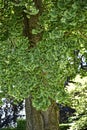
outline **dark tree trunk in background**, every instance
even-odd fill
[[[48,110],[44,112],[42,111],[38,111],[32,106],[32,102],[30,97],[26,99],[25,104],[26,108],[25,106],[26,110],[26,130],[59,130],[58,125],[59,124],[58,119],[58,109],[56,105],[57,104],[52,104],[48,109]],[[36,15],[32,15],[29,20],[28,18],[27,18],[25,13],[23,13],[24,21],[24,30],[23,32],[26,37],[28,37],[28,38],[30,42],[29,50],[30,48],[31,50],[31,48],[36,46],[39,41],[41,40],[42,36],[41,32],[40,34],[35,34],[37,35],[32,34],[32,29],[38,28],[39,27],[38,23],[39,17],[41,14],[43,9],[42,6],[42,0],[33,0],[35,3],[37,9],[39,9],[39,13]]]
[[[54,103],[49,107],[47,111],[39,111],[35,109],[32,105],[31,99],[29,98],[27,98],[25,104],[26,104],[25,109],[26,107],[26,130],[59,130],[59,126],[58,126],[59,124],[59,120],[58,122],[59,117],[58,108],[56,104],[57,103]]]

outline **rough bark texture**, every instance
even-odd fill
[[[56,103],[54,103],[49,107],[47,111],[37,111],[32,105],[31,99],[29,98],[27,98],[26,101],[25,105],[26,104],[25,108],[26,106],[26,120],[27,118],[26,125],[26,130],[59,130],[59,125],[58,127],[59,123],[58,120],[59,116],[58,109]]]
[[[32,106],[32,102],[30,97],[28,98],[27,98],[25,103],[26,105],[26,130],[59,130],[58,127],[58,109],[55,103],[51,104],[53,105],[49,107],[47,111],[43,112],[44,111],[38,111]],[[38,27],[39,26],[38,23],[40,14],[41,16],[42,8],[42,0],[32,0],[35,2],[36,8],[40,9],[39,10],[39,13],[36,15],[32,15],[29,20],[26,16],[26,13],[23,13],[24,21],[24,35],[29,38],[30,43],[29,50],[31,47],[35,47],[40,40],[41,40],[42,36],[42,34],[41,33],[36,35],[33,35],[32,33],[32,29],[34,29]]]
[[[26,111],[26,130],[44,130],[43,128],[42,119],[43,121],[41,114],[40,116],[40,111],[36,111],[36,109],[32,107],[32,103],[30,98],[26,99],[26,103],[25,101],[26,107],[25,105]]]

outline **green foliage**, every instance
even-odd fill
[[[15,128],[3,128],[0,130],[25,130],[26,128],[26,120],[22,119],[21,119],[17,121],[17,127]]]
[[[0,130],[16,130],[16,128],[3,128]]]
[[[26,128],[26,120],[22,119],[21,119],[17,121],[17,128],[15,129],[20,130],[25,130]]]
[[[59,126],[60,130],[67,130],[69,128],[70,124],[66,123],[68,124],[60,124]]]
[[[79,130],[85,130],[87,127],[87,115],[84,116],[84,114],[81,118],[73,123],[69,130],[76,130],[74,129]]]
[[[70,126],[70,130],[75,130],[73,129],[81,130],[85,130],[83,129],[87,128],[87,77],[82,78],[79,76],[77,76],[75,80],[77,81],[77,85],[73,87],[73,88],[70,92],[70,94],[72,99],[71,103],[72,101],[72,107],[76,109],[76,116],[75,116],[71,118],[73,122],[71,128]]]
[[[86,44],[87,40],[86,36],[87,32],[87,4],[86,0],[82,1],[79,0],[77,1],[66,0],[66,2],[63,0],[59,1],[53,0],[55,1],[49,0],[43,0],[42,6],[44,10],[39,18],[39,23],[41,30],[37,30],[33,29],[32,32],[35,35],[39,33],[39,32],[43,32],[43,37],[39,44],[33,48],[29,49],[30,43],[28,39],[23,36],[23,10],[29,19],[31,15],[37,15],[39,11],[37,9],[32,1],[33,0],[13,1],[7,1],[7,6],[5,6],[3,11],[4,4],[1,0],[1,6],[0,7],[2,11],[0,15],[1,15],[1,19],[0,26],[2,30],[0,33],[0,84],[2,93],[5,97],[9,96],[14,97],[15,100],[22,100],[32,94],[33,107],[34,105],[37,109],[41,109],[45,110],[51,103],[51,101],[56,100],[61,103],[67,104],[69,102],[68,98],[69,98],[68,92],[64,88],[64,83],[67,76],[75,77],[77,73],[78,69],[78,63],[74,64],[74,50],[78,49],[82,50],[87,48]]]

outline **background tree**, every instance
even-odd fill
[[[73,86],[72,89],[69,89],[70,94],[72,98],[72,106],[75,110],[76,109],[75,115],[71,118],[69,119],[72,120],[73,124],[69,129],[72,130],[76,129],[80,130],[84,130],[82,129],[86,130],[87,128],[87,109],[86,111],[87,105],[87,93],[86,95],[87,88],[87,84],[86,80],[87,82],[87,77],[82,78],[79,74],[75,79],[77,81],[77,85]],[[86,73],[85,70],[84,73]]]
[[[66,2],[63,0],[55,1],[57,0],[30,0],[16,1],[8,0],[6,1],[0,0],[0,7],[1,11],[0,22],[0,27],[2,31],[0,33],[0,50],[1,48],[0,55],[0,84],[2,93],[0,95],[1,97],[6,96],[4,97],[10,96],[17,100],[22,101],[25,97],[26,99],[27,130],[54,130],[58,130],[58,121],[57,119],[58,113],[57,107],[55,102],[56,100],[60,103],[68,104],[68,94],[64,87],[64,83],[68,75],[72,78],[77,74],[78,70],[78,63],[75,59],[74,50],[82,50],[80,51],[86,50],[86,45],[87,39],[86,35],[87,27],[87,4],[86,0],[83,1],[81,0],[76,1],[66,0]],[[40,110],[46,110],[48,107],[48,110],[44,112]]]

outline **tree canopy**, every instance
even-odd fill
[[[86,75],[86,72],[80,71],[78,69],[80,62],[79,58],[75,56],[75,50],[80,50],[81,54],[87,55],[86,50],[87,52],[87,45],[86,47],[87,39],[87,1],[77,0],[57,0],[43,0],[41,4],[42,9],[41,13],[38,9],[35,5],[36,5],[33,0],[13,0],[15,1],[9,0],[5,0],[7,1],[0,0],[0,11],[1,9],[0,18],[0,28],[1,32],[0,33],[0,86],[1,90],[0,95],[1,99],[4,95],[6,97],[10,96],[17,100],[22,100],[31,95],[33,104],[37,109],[46,109],[51,103],[51,101],[56,101],[66,103],[69,101],[67,99],[68,93],[64,87],[64,83],[68,75],[69,77],[74,78],[78,72]],[[39,19],[38,23],[36,27],[32,29],[32,34],[35,35],[42,33],[42,39],[33,47],[31,47],[31,41],[29,41],[29,38],[23,35],[24,23],[23,24],[24,17],[23,13],[25,13],[27,18],[30,19],[30,17],[35,15],[39,15]]]

